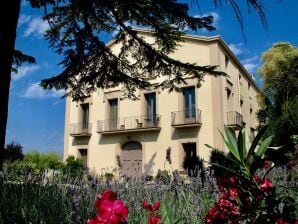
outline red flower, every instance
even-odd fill
[[[149,205],[148,201],[145,199],[143,201],[142,208],[147,209]]]
[[[277,221],[276,219],[276,224],[288,224],[290,223],[282,219],[278,219]]]
[[[261,167],[265,169],[270,168],[271,164],[271,163],[269,160],[265,160],[262,165]]]
[[[159,215],[150,215],[148,219],[149,223],[150,224],[162,224],[161,216]]]
[[[160,206],[160,202],[156,201],[158,202],[154,202],[152,207],[152,211],[157,211],[158,210]]]
[[[89,219],[86,224],[118,224],[123,223],[127,220],[128,210],[128,209],[122,201],[118,199],[117,198],[116,194],[110,190],[106,191],[102,194],[97,196],[96,206],[98,211],[98,213],[93,219]]]
[[[230,176],[229,179],[229,184],[233,186],[236,185],[237,182],[235,177],[234,176]]]
[[[262,190],[267,191],[271,191],[275,188],[274,187],[271,181],[267,179],[263,179],[265,180],[262,180],[260,187]]]

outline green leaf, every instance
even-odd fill
[[[268,126],[264,126],[258,133],[256,137],[255,137],[249,150],[248,153],[246,160],[247,161],[249,161],[250,157],[254,154],[255,149],[257,146],[259,142],[266,130],[267,130]]]
[[[238,139],[237,143],[238,147],[239,158],[240,157],[242,164],[246,158],[247,153],[246,146],[245,132],[244,129],[240,131],[239,132]]]
[[[232,154],[241,162],[241,161],[238,151],[236,141],[234,137],[228,128],[225,125],[225,133],[227,137],[227,141],[225,138],[223,134],[219,131],[226,145],[229,149]]]
[[[265,155],[266,150],[270,144],[272,140],[273,136],[273,135],[268,137],[263,141],[262,141],[256,152],[256,155],[259,157],[263,157],[264,153]]]
[[[161,205],[161,211],[163,222],[161,223],[168,224],[173,224],[174,222],[173,216],[169,207],[166,202],[163,202]]]

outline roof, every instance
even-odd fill
[[[226,42],[218,35],[207,37],[209,36],[205,36],[193,35],[186,34],[182,35],[182,38],[186,40],[200,41],[207,42],[217,42],[228,54],[238,66],[241,70],[241,71],[245,76],[253,85],[259,92],[260,90],[255,81],[249,73],[244,67],[239,60],[231,50],[228,46]],[[139,33],[149,34],[151,35],[155,32],[154,30],[137,28],[133,28],[131,29]],[[112,39],[112,40],[108,42],[106,46],[110,46],[114,44],[116,41],[116,39]]]

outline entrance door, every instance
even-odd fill
[[[122,175],[124,175],[128,177],[140,177],[142,174],[142,147],[140,143],[135,141],[131,141],[126,143],[122,146]]]
[[[184,156],[183,167],[187,172],[189,177],[196,177],[198,174],[200,162],[199,158],[197,155],[196,143],[186,143],[181,145],[183,145],[184,152]]]

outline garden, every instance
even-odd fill
[[[165,171],[161,172],[154,178],[126,179],[114,178],[112,174],[102,175],[97,175],[84,171],[82,162],[72,157],[67,159],[66,163],[54,162],[53,155],[37,159],[39,153],[32,153],[24,157],[22,161],[6,161],[4,172],[0,180],[0,223],[84,223],[91,224],[136,223],[144,224],[205,223],[273,223],[281,224],[292,223],[297,223],[298,215],[298,191],[297,185],[298,175],[297,167],[292,165],[284,166],[276,166],[265,153],[273,137],[262,138],[261,130],[248,150],[246,146],[245,132],[240,131],[236,139],[227,127],[223,136],[230,153],[227,155],[213,148],[211,159],[211,165],[206,168],[201,167],[198,177],[185,178],[176,171],[170,173]],[[31,161],[42,161],[49,161],[45,167]],[[294,141],[298,140],[294,137]]]

